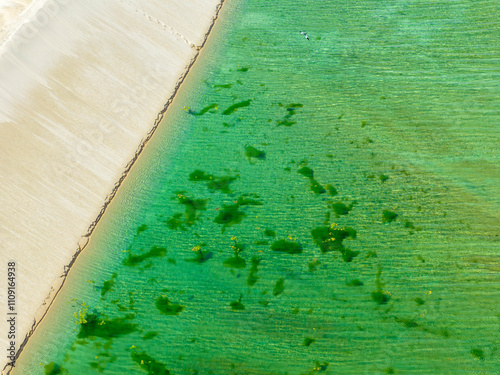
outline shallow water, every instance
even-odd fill
[[[157,374],[425,374],[493,374],[500,365],[498,348],[500,320],[498,221],[499,217],[499,111],[494,99],[500,94],[498,60],[498,5],[492,1],[369,1],[301,2],[243,0],[229,4],[231,9],[191,82],[171,108],[171,114],[108,211],[86,252],[90,257],[73,271],[75,280],[66,286],[29,356],[20,366],[22,374],[122,374],[127,372]],[[309,42],[299,33],[307,30]]]

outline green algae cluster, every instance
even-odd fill
[[[143,224],[138,227],[136,232],[136,236],[138,235],[142,232],[146,231],[148,229],[148,225],[144,224]]]
[[[54,362],[51,362],[44,366],[45,371],[44,374],[47,375],[58,375],[67,374],[67,371],[62,367],[58,364]]]
[[[286,114],[284,115],[283,119],[277,121],[277,125],[280,126],[284,126],[289,127],[295,124],[297,122],[290,119],[296,114],[296,110],[303,107],[304,106],[300,103],[290,103],[289,105],[285,106],[281,103],[278,103],[278,106],[282,107],[286,107],[285,110],[286,110]]]
[[[361,280],[357,279],[354,279],[347,282],[346,283],[347,286],[358,287],[363,286],[364,284]]]
[[[398,214],[394,212],[387,210],[383,210],[382,215],[382,221],[385,222],[393,222],[398,216]]]
[[[148,332],[143,336],[143,340],[148,340],[153,339],[153,338],[158,336],[159,334],[158,332],[154,331],[150,331]]]
[[[333,185],[329,184],[328,183],[325,187],[327,191],[328,194],[332,196],[334,196],[338,194],[338,192]]]
[[[251,266],[247,279],[247,284],[248,286],[252,286],[258,281],[259,277],[258,275],[257,277],[258,267],[261,261],[261,259],[255,256],[251,259]]]
[[[221,113],[224,115],[229,115],[236,111],[240,108],[247,107],[251,104],[251,100],[246,100],[234,104],[230,106],[225,110]]]
[[[285,289],[285,282],[283,278],[279,278],[276,282],[273,289],[273,295],[276,296],[277,296],[283,293]]]
[[[304,338],[303,343],[302,345],[308,347],[316,341],[315,339],[309,337],[305,337],[307,338]]]
[[[237,254],[236,255],[225,260],[223,263],[224,266],[229,268],[242,269],[246,267],[246,260]]]
[[[343,245],[343,241],[349,238],[356,239],[357,233],[355,229],[348,227],[337,229],[333,224],[329,226],[321,226],[311,230],[311,234],[314,242],[324,254],[331,251],[339,251],[342,255],[343,260],[346,262],[351,262],[353,258],[357,256],[359,252],[350,250]]]
[[[318,181],[314,179],[314,171],[310,168],[306,166],[302,166],[297,172],[310,180],[310,189],[316,194],[323,194],[327,191]]]
[[[383,290],[384,284],[381,278],[382,272],[382,267],[380,266],[379,265],[378,270],[376,276],[376,290],[371,293],[372,300],[378,304],[379,305],[383,305],[387,304],[390,300],[391,299],[391,295],[385,291]]]
[[[256,149],[255,147],[251,146],[246,146],[245,149],[245,154],[249,159],[252,158],[256,159],[263,160],[266,158],[266,154],[264,151]]]
[[[251,198],[247,198],[247,195],[241,195],[238,199],[234,204],[227,205],[223,204],[219,211],[218,215],[214,218],[214,222],[218,224],[223,225],[222,232],[228,227],[236,224],[240,224],[247,213],[239,209],[243,206],[258,206],[263,205],[263,203]]]
[[[342,215],[348,215],[353,208],[354,206],[357,202],[355,201],[351,202],[351,204],[347,205],[344,203],[339,201],[334,203],[330,203],[329,206],[333,211],[334,212],[336,217],[338,217]]]
[[[237,176],[233,176],[229,175],[223,176],[217,176],[213,174],[208,174],[201,170],[194,170],[189,176],[189,181],[195,182],[204,181],[207,183],[207,187],[211,192],[220,191],[226,194],[231,194],[230,184],[239,178]]]
[[[287,239],[281,239],[273,242],[271,246],[271,250],[278,252],[281,252],[289,254],[297,254],[302,253],[303,249],[302,245],[299,243],[293,240]]]
[[[178,315],[183,311],[185,307],[179,304],[173,303],[165,296],[161,296],[157,298],[156,302],[156,306],[161,313],[163,314],[172,316],[173,315]]]
[[[101,290],[101,296],[103,297],[110,291],[111,291],[114,285],[115,281],[118,276],[117,272],[113,273],[111,278],[103,283],[103,286]]]
[[[243,211],[240,210],[240,204],[233,204],[231,205],[223,205],[219,211],[219,214],[215,217],[214,222],[218,224],[223,225],[223,230],[228,226],[241,223],[243,219],[246,215]]]
[[[215,88],[232,88],[233,84],[217,84],[212,86]]]
[[[231,194],[232,192],[229,185],[239,177],[233,176],[221,176],[207,182],[207,187],[211,192],[220,191],[226,194]]]
[[[242,295],[239,296],[241,297],[237,300],[231,302],[230,305],[232,311],[240,311],[245,310],[245,306],[244,305],[241,301],[242,301]]]
[[[314,260],[308,263],[308,268],[309,272],[312,272],[316,270],[317,268],[321,263],[318,259],[314,259]]]
[[[131,352],[131,359],[140,366],[143,370],[147,371],[148,375],[171,375],[172,373],[166,369],[166,365],[156,360],[150,356],[143,352]]]
[[[313,179],[314,177],[314,171],[310,168],[306,166],[302,167],[297,171],[297,172],[302,175],[310,179]]]
[[[254,199],[248,197],[259,198],[259,196],[255,194],[242,194],[237,200],[237,204],[240,206],[262,206],[264,202]]]
[[[198,264],[202,264],[209,260],[213,257],[213,253],[211,252],[204,252],[202,247],[206,246],[206,243],[199,243],[199,244],[193,247],[191,250],[195,252],[195,256],[192,258],[186,259],[187,262],[197,263]]]
[[[137,255],[134,255],[129,251],[127,256],[122,262],[123,265],[131,267],[136,266],[146,260],[152,258],[162,257],[166,255],[168,249],[161,247],[153,246],[148,252]]]
[[[97,337],[106,339],[113,338],[129,334],[137,331],[137,325],[130,322],[134,317],[133,313],[123,318],[116,318],[110,319],[102,318],[96,314],[87,314],[85,323],[80,324],[80,330],[77,336],[80,339],[92,337]]]
[[[177,199],[179,204],[184,206],[185,210],[184,214],[180,213],[174,214],[171,218],[166,220],[165,222],[170,229],[175,230],[180,229],[185,231],[187,229],[186,226],[190,226],[194,225],[199,218],[198,211],[202,210],[206,210],[208,199],[195,199],[185,195],[186,191],[178,191],[173,199]]]
[[[234,242],[234,243],[231,247],[232,252],[233,250],[234,256],[227,259],[222,264],[226,267],[232,268],[241,269],[246,267],[246,260],[239,255],[244,250],[245,246],[237,241],[236,237],[231,238]]]
[[[326,191],[324,187],[317,181],[315,179],[311,179],[310,182],[310,190],[314,192],[316,194],[324,194]]]
[[[418,306],[424,305],[422,304],[425,304],[425,301],[422,299],[418,297],[413,300]]]
[[[482,349],[478,348],[474,348],[470,351],[473,357],[478,359],[481,360],[485,360],[485,358],[484,351]]]
[[[419,327],[419,325],[414,319],[406,318],[401,318],[395,317],[395,321],[400,324],[404,326],[406,328],[415,328]]]
[[[208,105],[201,110],[197,112],[190,109],[189,108],[188,113],[193,115],[196,116],[201,116],[210,111],[211,113],[215,113],[218,107],[218,103],[213,103],[209,105]]]
[[[269,237],[276,237],[276,233],[275,231],[270,229],[266,229],[264,232],[265,235]]]

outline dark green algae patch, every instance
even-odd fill
[[[229,115],[236,111],[240,108],[247,107],[250,105],[251,101],[252,100],[246,100],[234,104],[228,107],[228,108],[221,113],[224,115]]]
[[[297,172],[310,180],[310,189],[316,194],[323,194],[327,192],[327,191],[318,181],[314,179],[314,170],[306,166],[300,168]]]
[[[67,371],[62,367],[58,364],[54,362],[51,362],[44,366],[45,370],[44,375],[58,375],[67,374]]]
[[[230,305],[232,311],[241,311],[245,310],[245,306],[244,305],[241,301],[242,301],[242,295],[239,296],[241,297],[237,300],[231,302]]]
[[[213,103],[213,104],[208,105],[201,110],[197,112],[190,109],[189,108],[188,113],[197,116],[201,116],[210,111],[211,113],[215,113],[218,108],[218,104],[217,103]]]
[[[180,305],[181,304],[172,303],[168,298],[164,296],[161,296],[157,298],[156,302],[156,306],[161,313],[167,315],[178,315],[184,310],[184,306]]]
[[[311,230],[311,234],[315,243],[319,246],[322,252],[326,252],[334,250],[337,250],[343,246],[343,241],[348,238],[356,239],[357,233],[355,229],[348,227],[338,229],[333,225],[328,226],[322,226],[315,228]]]
[[[263,160],[266,158],[266,153],[263,151],[259,150],[252,146],[246,146],[245,149],[245,154],[249,159],[253,158]]]
[[[280,126],[284,126],[289,127],[297,123],[295,122],[297,121],[291,121],[292,116],[296,115],[296,110],[303,107],[304,106],[300,103],[290,103],[290,104],[286,106],[286,113],[283,119],[277,121],[277,125]],[[285,106],[281,103],[278,103],[278,106],[282,107]]]
[[[106,339],[113,338],[129,334],[137,331],[137,325],[130,322],[135,316],[134,314],[130,314],[123,318],[116,318],[110,319],[102,318],[96,314],[89,314],[85,317],[85,321],[80,326],[80,330],[77,336],[80,339],[92,337],[98,337]]]
[[[297,172],[302,175],[308,178],[313,179],[314,177],[314,171],[310,168],[305,166],[305,167],[300,168]]]
[[[236,176],[230,176],[232,175],[220,176],[220,177],[213,174],[208,174],[201,170],[194,170],[189,176],[189,181],[195,182],[204,181],[207,183],[207,187],[211,192],[220,191],[226,194],[231,194],[230,184],[239,178]]]
[[[115,283],[115,281],[118,276],[117,272],[113,273],[111,278],[103,283],[103,286],[101,290],[101,297],[103,297],[110,291],[111,291]]]
[[[183,205],[185,208],[184,214],[180,213],[176,213],[169,219],[165,221],[168,227],[173,230],[181,229],[182,230],[186,230],[186,226],[190,226],[194,225],[199,218],[198,211],[202,210],[206,210],[206,206],[209,200],[210,199],[195,199],[185,195],[186,191],[178,191],[173,199],[177,199],[179,204]]]
[[[355,206],[354,205],[358,202],[354,201],[350,203],[352,204],[346,205],[345,203],[341,202],[330,203],[329,206],[333,211],[335,214],[337,218],[341,215],[348,215],[353,208]]]
[[[161,247],[153,246],[148,252],[137,255],[134,255],[129,252],[127,256],[122,263],[123,265],[131,267],[136,266],[146,260],[152,258],[162,257],[166,255],[168,249]],[[104,285],[103,288],[104,291]]]
[[[385,222],[393,222],[398,216],[398,214],[394,212],[387,210],[383,210],[382,215],[382,221]]]
[[[253,286],[258,281],[259,277],[260,276],[257,276],[258,269],[259,263],[260,265],[261,259],[259,258],[254,256],[251,261],[251,266],[247,279],[247,285],[249,286]]]
[[[282,239],[273,242],[271,246],[271,250],[278,252],[281,252],[289,254],[297,254],[302,253],[303,249],[302,245],[299,243],[292,240]]]
[[[131,355],[131,359],[140,366],[143,370],[147,371],[148,375],[171,375],[172,373],[167,369],[165,364],[156,360],[150,356],[143,352],[132,352]]]
[[[215,217],[214,222],[218,224],[223,225],[223,230],[228,226],[236,224],[240,224],[245,216],[246,216],[245,212],[241,211],[239,204],[233,204],[231,205],[223,205],[219,212],[219,214]]]
[[[277,296],[283,293],[285,289],[285,282],[283,278],[279,278],[276,282],[274,287],[273,290],[273,295],[276,296]]]
[[[238,199],[234,204],[227,205],[223,204],[219,211],[219,214],[215,217],[214,222],[217,224],[223,225],[222,231],[224,232],[226,227],[241,223],[246,214],[244,211],[239,209],[243,206],[260,206],[264,204],[260,201],[256,200],[252,198],[248,198],[248,195],[241,195]]]

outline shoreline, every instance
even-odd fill
[[[157,114],[152,126],[146,134],[141,140],[132,157],[126,165],[118,180],[114,185],[111,192],[107,195],[101,207],[97,216],[91,223],[86,232],[78,243],[69,263],[63,266],[64,271],[51,286],[49,294],[44,297],[42,304],[33,318],[33,322],[30,329],[26,334],[22,342],[17,349],[14,364],[8,363],[2,368],[2,374],[10,374],[15,368],[15,363],[23,352],[27,344],[48,313],[50,309],[66,282],[70,271],[78,258],[88,245],[90,238],[94,231],[97,225],[101,220],[108,207],[113,200],[122,184],[148,143],[156,132],[164,118],[166,113],[196,61],[197,61],[201,51],[205,45],[218,19],[225,2],[225,0],[217,0],[215,11],[211,19],[208,29],[205,33],[202,38],[201,44],[192,46],[196,51],[194,55],[185,67],[185,69],[181,75],[177,80],[171,94],[161,110]]]

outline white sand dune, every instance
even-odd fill
[[[7,297],[7,261],[16,261],[16,350],[45,311],[75,254],[84,246],[96,220],[143,143],[157,123],[157,118],[197,54],[218,12],[221,0],[101,0],[97,1],[77,0],[0,1],[0,200],[2,208],[0,219],[0,296],[3,307]],[[2,318],[0,325],[0,347],[5,351],[9,346],[7,321]]]

